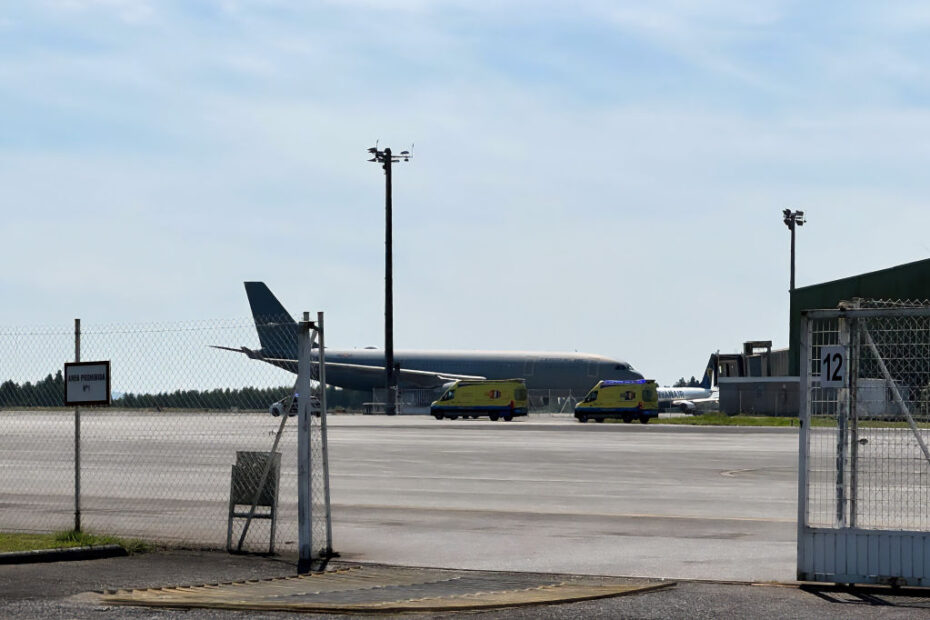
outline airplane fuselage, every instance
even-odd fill
[[[601,379],[639,379],[643,376],[624,362],[593,354],[553,352],[492,351],[395,350],[394,361],[404,370],[414,370],[442,374],[469,375],[494,379],[524,378],[528,389],[570,390],[576,394],[582,395]],[[385,387],[384,373],[359,373],[356,366],[384,369],[385,360],[384,351],[377,349],[360,349],[346,350],[326,349],[326,382],[331,385],[356,390],[368,390]],[[402,379],[398,386],[403,389],[425,387],[421,384],[405,383]],[[296,372],[296,363],[276,364]]]
[[[658,395],[660,403],[664,401],[672,402],[678,400],[685,400],[710,398],[714,390],[696,387],[684,387],[678,388],[658,387]]]

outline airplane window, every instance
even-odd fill
[[[619,364],[615,366],[615,370],[627,370],[628,368],[628,367],[622,364]]]
[[[592,402],[596,400],[598,395],[598,391],[593,391],[587,395],[583,402]]]

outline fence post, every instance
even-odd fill
[[[849,391],[849,472],[850,476],[849,489],[849,506],[848,515],[849,527],[853,528],[857,526],[858,494],[858,456],[859,440],[858,429],[859,389],[858,385],[860,336],[859,331],[859,324],[861,319],[853,317],[849,321],[849,342],[847,360],[847,368]],[[859,304],[856,300],[854,307],[858,308]]]
[[[849,373],[847,367],[847,387],[837,388],[837,397],[836,410],[838,430],[836,444],[836,479],[835,483],[836,495],[836,519],[838,527],[844,527],[848,526],[847,497],[846,487],[847,483],[847,464],[849,445],[849,387]],[[850,340],[849,325],[849,320],[842,316],[838,321],[838,342],[848,353]]]
[[[321,409],[320,414],[322,457],[326,527],[326,547],[325,551],[327,556],[332,556],[332,536],[328,452],[327,427],[327,413],[325,360],[324,315],[320,310],[317,314],[317,328],[319,349],[318,358],[319,363],[320,405]]]
[[[809,478],[808,465],[810,446],[810,409],[811,403],[810,394],[811,376],[810,372],[811,354],[811,320],[805,312],[801,312],[800,344],[799,351],[800,358],[799,397],[799,427],[798,496],[797,505],[798,509],[797,526],[797,579],[802,580],[808,578],[801,569],[807,567],[807,546],[805,542],[805,538],[808,521],[808,482]]]
[[[310,459],[310,433],[311,399],[310,380],[311,374],[309,333],[312,325],[309,320],[309,312],[303,312],[303,320],[299,323],[298,340],[298,375],[296,392],[298,396],[298,537],[299,556],[297,569],[299,573],[307,573],[311,571],[312,555],[312,509]]]
[[[74,412],[74,465],[75,483],[74,500],[75,504],[74,513],[74,532],[81,532],[80,488],[81,477],[80,454],[80,408],[76,406]],[[80,362],[81,358],[80,348],[80,337],[81,335],[80,318],[76,318],[74,322],[75,348],[75,362]]]

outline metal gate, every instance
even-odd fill
[[[846,583],[882,583],[930,586],[930,423],[930,305],[924,303],[868,301],[857,300],[834,310],[814,310],[803,313],[801,340],[801,429],[799,450],[798,543],[797,575],[800,580]]]

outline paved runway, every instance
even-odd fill
[[[581,425],[565,419],[548,419],[540,423],[500,424],[465,422],[423,423],[401,420],[384,425],[342,427],[332,433],[336,545],[347,557],[419,565],[685,578],[781,580],[794,578],[797,433],[748,432],[639,425]]]
[[[568,416],[541,416],[518,422],[440,421],[422,417],[330,416],[330,439],[335,548],[345,559],[422,566],[658,577],[751,580],[789,580],[794,578],[795,546],[797,432],[789,430],[676,427],[663,425],[579,424]],[[89,529],[217,546],[225,541],[229,471],[236,449],[269,449],[278,420],[259,414],[185,415],[107,413],[84,417],[83,517]],[[0,429],[0,529],[49,528],[44,519],[54,518],[68,528],[73,503],[70,497],[70,414],[1,413]],[[281,546],[294,548],[295,430],[290,423],[283,445]]]

